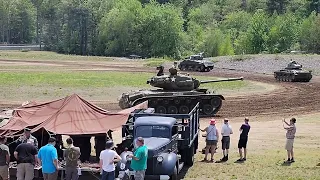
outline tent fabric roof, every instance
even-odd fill
[[[105,133],[109,130],[115,130],[125,124],[130,113],[136,109],[144,109],[148,107],[147,102],[142,103],[134,107],[126,109],[116,113],[111,113],[88,102],[74,93],[73,95],[57,100],[41,104],[29,104],[15,109],[13,115],[8,124],[0,128],[0,131],[9,132],[17,132],[22,130],[27,127],[32,127],[32,133],[42,128],[43,128],[50,132],[57,134],[71,135],[88,134],[94,134]]]

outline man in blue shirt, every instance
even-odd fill
[[[41,165],[42,165],[42,169],[44,180],[57,180],[58,172],[58,160],[57,151],[55,147],[56,141],[57,140],[53,137],[50,137],[48,141],[48,144],[40,148],[38,155],[39,160]]]

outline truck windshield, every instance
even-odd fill
[[[162,126],[138,126],[136,129],[136,137],[154,137],[169,138],[170,136],[170,132],[168,127]]]

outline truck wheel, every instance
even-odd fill
[[[193,166],[194,162],[194,144],[187,150],[186,157],[186,165],[189,166]]]
[[[177,168],[175,165],[173,173],[170,177],[170,180],[178,180],[178,173]]]

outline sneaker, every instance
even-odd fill
[[[208,160],[206,159],[204,159],[200,162],[208,162]]]
[[[236,161],[238,162],[243,162],[243,158],[242,160],[241,158]]]
[[[246,158],[244,158],[241,160],[246,161]]]
[[[226,156],[224,156],[221,160],[220,158],[220,162],[222,162],[226,161]]]
[[[210,162],[213,163],[214,161],[214,159],[211,159]]]
[[[295,162],[293,158],[289,161],[292,163]]]

